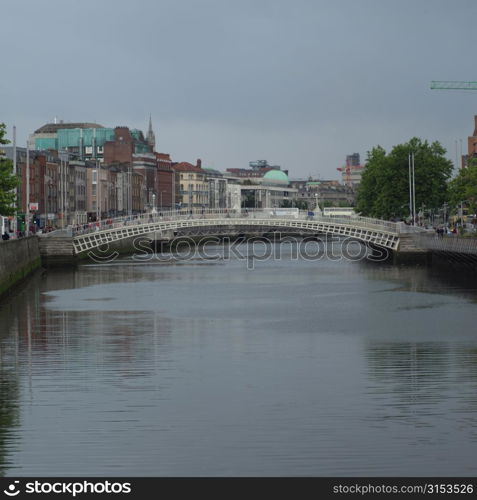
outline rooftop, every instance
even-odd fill
[[[59,123],[49,123],[44,125],[35,131],[35,133],[56,133],[60,129],[74,129],[79,128],[83,129],[90,128],[104,128],[101,124],[82,122],[80,123],[65,123],[61,122]]]
[[[198,167],[197,166],[187,162],[181,162],[173,165],[174,170],[179,171],[185,172],[189,172],[206,173],[202,168]]]
[[[263,177],[263,179],[277,183],[284,183],[288,184],[290,182],[286,173],[280,170],[269,170]]]

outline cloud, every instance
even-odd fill
[[[5,0],[2,13],[2,71],[0,117],[10,127],[16,123],[21,141],[32,131],[56,116],[67,121],[96,121],[107,126],[124,125],[145,129],[149,112],[158,126],[158,142],[178,160],[200,157],[212,165],[244,166],[258,156],[288,167],[292,176],[317,175],[337,179],[336,167],[342,164],[347,153],[360,152],[362,156],[378,142],[389,147],[414,135],[440,140],[451,151],[455,140],[471,133],[474,95],[430,91],[429,84],[432,79],[473,79],[468,68],[473,56],[473,17],[477,7],[470,1],[449,2],[429,0],[396,2],[371,0],[349,1],[255,1],[227,2],[215,0],[190,1],[61,1]]]

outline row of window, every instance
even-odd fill
[[[195,190],[194,188],[194,184],[189,184],[188,186],[184,187],[184,184],[180,184],[180,191],[186,191],[191,189],[197,191],[201,191],[205,192],[208,190],[208,186],[203,184],[195,184]]]
[[[204,176],[202,174],[198,174],[200,175],[189,173],[191,174],[182,174],[181,172],[180,177],[180,179],[190,179],[203,180]],[[195,176],[197,177],[194,177]]]

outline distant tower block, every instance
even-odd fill
[[[155,135],[152,128],[152,119],[150,114],[149,125],[146,140],[152,149],[152,151],[155,151],[155,146],[156,144],[155,139]]]

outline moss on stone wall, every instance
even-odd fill
[[[39,256],[25,265],[10,274],[0,281],[0,298],[12,287],[21,281],[34,271],[41,267],[41,260]]]
[[[17,240],[11,240],[0,243],[0,297],[8,292],[11,288],[37,269],[41,268],[41,260],[37,235]]]

